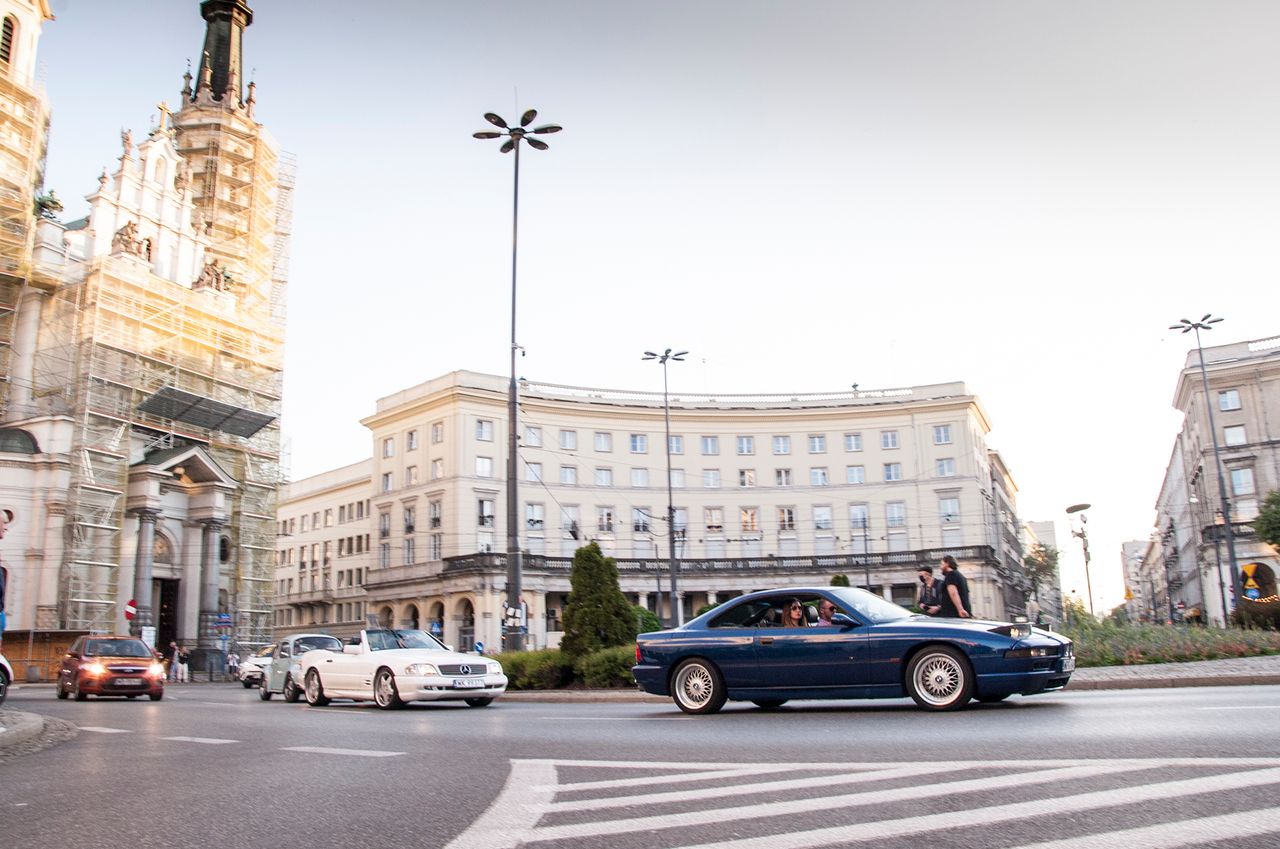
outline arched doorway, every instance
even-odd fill
[[[429,608],[428,627],[429,632],[435,637],[441,641],[445,641],[444,628],[445,609],[443,603],[439,602],[433,602]]]
[[[178,632],[178,601],[180,581],[176,577],[152,578],[152,620],[156,627],[156,647],[166,652],[170,643],[176,641],[182,636]],[[152,553],[153,573],[161,573],[171,576],[176,574],[174,563],[174,546],[165,534],[157,530],[154,536]]]
[[[391,606],[383,606],[378,612],[377,616],[378,628],[389,629],[394,627],[394,615]]]
[[[402,622],[402,627],[409,629],[419,629],[420,623],[419,609],[416,604],[411,604],[406,607]]]
[[[464,598],[457,604],[455,617],[458,623],[458,640],[455,649],[461,652],[469,652],[474,648],[475,636],[475,609],[470,599]]]

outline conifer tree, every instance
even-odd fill
[[[607,647],[626,645],[635,638],[637,625],[635,613],[620,589],[616,561],[604,556],[597,543],[592,542],[575,552],[571,575],[571,591],[566,601],[563,618],[564,635],[560,645],[561,651],[572,658],[578,658]]]

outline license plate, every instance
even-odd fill
[[[483,688],[485,684],[484,680],[480,678],[471,678],[467,679],[455,679],[452,687],[460,689],[476,689]]]
[[[114,685],[127,687],[142,686],[143,682],[141,679],[133,678],[116,678],[113,682]]]
[[[1075,668],[1075,660],[1073,656],[1064,658],[1062,669],[1063,672],[1072,672]]]

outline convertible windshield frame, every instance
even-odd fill
[[[399,649],[422,649],[446,651],[446,647],[428,632],[417,629],[372,629],[365,632],[371,652],[375,651]],[[381,636],[390,635],[390,640],[381,639],[375,640],[375,635]]]

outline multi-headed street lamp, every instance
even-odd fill
[[[1092,506],[1086,502],[1068,507],[1065,512],[1069,515],[1079,513],[1081,523],[1079,532],[1072,530],[1072,535],[1081,539],[1083,551],[1089,611],[1090,615],[1094,616],[1094,608],[1090,575],[1090,564],[1091,560],[1087,536],[1087,516],[1083,513]]]
[[[477,139],[507,138],[499,149],[501,153],[514,152],[514,176],[512,237],[510,379],[508,405],[508,453],[506,489],[507,503],[508,610],[515,612],[514,622],[509,622],[505,635],[505,651],[523,651],[524,639],[518,614],[522,609],[522,568],[519,541],[518,500],[518,396],[516,369],[517,342],[516,331],[517,287],[517,248],[520,150],[522,140],[537,150],[546,150],[548,145],[530,134],[549,134],[561,131],[562,126],[550,124],[528,129],[537,116],[536,110],[530,109],[523,114],[517,127],[510,127],[504,119],[494,113],[484,113],[484,119],[505,132],[481,131],[472,134]]]
[[[661,355],[651,351],[645,351],[642,360],[657,360],[663,367],[663,392],[667,473],[669,562],[670,574],[670,613],[667,625],[674,627],[682,624],[682,607],[680,603],[678,591],[678,562],[676,556],[675,537],[676,533],[673,500],[668,382],[667,365],[669,361],[682,362],[688,351],[672,352],[672,348],[667,348]],[[659,611],[661,602],[660,596],[656,601]]]
[[[1213,325],[1222,321],[1222,317],[1214,317],[1210,314],[1205,314],[1202,318],[1194,322],[1184,318],[1169,328],[1184,333],[1195,332],[1200,369],[1210,432],[1211,436],[1223,519],[1223,529],[1227,546],[1230,572],[1236,606],[1242,597],[1242,590],[1231,521],[1230,506],[1221,459],[1215,421],[1210,398],[1210,388],[1200,335],[1201,330],[1210,331]],[[1229,612],[1224,608],[1224,625],[1227,621]]]

